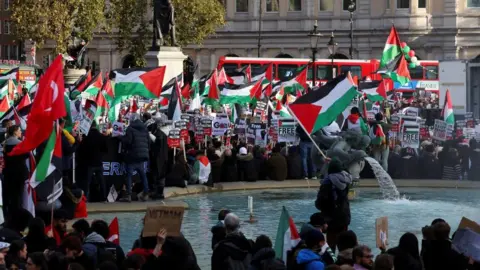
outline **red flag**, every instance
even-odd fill
[[[18,104],[16,108],[18,110],[20,110],[30,105],[31,104],[31,100],[29,95],[27,94],[23,96],[21,100]]]
[[[11,151],[10,155],[19,155],[31,151],[36,148],[42,143],[48,139],[52,131],[54,121],[62,117],[66,116],[66,110],[64,100],[64,93],[63,60],[62,56],[59,55],[41,78],[38,83],[38,88],[35,99],[32,105],[27,124],[27,128],[25,132],[25,140],[21,142]]]
[[[181,91],[181,94],[184,99],[190,99],[190,88],[191,88],[189,83],[185,84]]]
[[[138,106],[135,98],[134,100],[133,98],[132,103],[131,110],[129,110],[133,113],[137,113],[138,109]]]
[[[119,232],[119,226],[118,219],[116,216],[112,221],[109,226],[109,235],[107,241],[109,241],[117,245],[121,244],[120,243]]]

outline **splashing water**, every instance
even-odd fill
[[[370,165],[374,173],[377,180],[384,199],[392,200],[396,200],[400,199],[400,195],[398,189],[389,175],[377,161],[373,158],[369,157],[365,157],[365,159]]]

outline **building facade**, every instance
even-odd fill
[[[20,60],[22,55],[23,47],[22,42],[17,40],[14,34],[15,29],[13,24],[10,20],[10,16],[11,14],[10,10],[11,0],[0,0],[0,60]]]
[[[348,57],[350,44],[350,14],[348,10],[349,0],[223,0],[226,12],[227,24],[208,39],[201,45],[191,45],[182,49],[198,66],[200,75],[206,73],[215,67],[220,57],[227,55],[247,57],[283,57],[306,58],[311,57],[310,39],[307,35],[317,20],[319,32],[323,35],[319,43],[317,57],[326,59],[329,55],[327,45],[332,30],[339,47],[337,51],[339,57]],[[391,24],[395,25],[402,41],[407,42],[420,60],[463,59],[471,59],[480,55],[480,0],[355,0],[356,10],[353,15],[353,58],[360,59],[380,58]],[[90,63],[94,62],[101,71],[122,67],[128,55],[117,51],[112,41],[105,36],[98,36],[89,45],[88,59]],[[37,51],[37,63],[41,65],[49,59],[48,53],[53,44],[47,44],[46,48]],[[259,24],[261,16],[261,32],[259,35]],[[260,36],[260,52],[257,50]]]

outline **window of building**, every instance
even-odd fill
[[[328,80],[332,79],[332,67],[331,65],[326,65],[328,66],[317,66],[317,79],[320,80]],[[334,69],[336,70],[337,68],[335,65],[333,68]]]
[[[332,0],[318,0],[320,1],[319,6],[320,4],[320,11],[333,11],[334,5],[334,1]]]
[[[410,0],[397,0],[397,9],[409,9],[410,7]]]
[[[279,0],[266,0],[266,11],[269,12],[278,12],[279,10]]]
[[[480,8],[480,0],[467,0],[467,7],[472,8]]]
[[[347,73],[349,70],[351,73],[351,75],[352,77],[357,76],[358,78],[362,78],[362,73],[361,66],[341,66],[340,71],[341,74]]]
[[[9,59],[9,45],[3,45],[2,48],[2,59],[7,60]]]
[[[9,34],[11,33],[10,28],[10,21],[4,21],[4,34]]]
[[[421,66],[417,66],[414,68],[410,68],[409,66],[409,70],[411,79],[423,79],[423,67]]]
[[[301,11],[302,9],[302,0],[289,0],[289,9],[287,10],[292,11]]]
[[[248,12],[248,0],[236,0],[236,12]]]
[[[9,59],[12,60],[18,60],[18,46],[16,45],[10,45]]]
[[[298,67],[297,65],[293,64],[281,64],[279,65],[278,66],[278,76],[279,80],[288,80],[293,78]]]
[[[9,10],[10,0],[4,0],[4,10]]]
[[[438,66],[426,66],[425,69],[425,78],[431,80],[437,80],[438,78]]]
[[[418,0],[418,8],[426,8],[426,0]]]
[[[344,11],[348,11],[348,8],[351,3],[351,0],[343,0],[343,9]],[[353,4],[354,3],[357,1],[353,0]]]

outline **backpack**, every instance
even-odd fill
[[[369,136],[371,140],[371,144],[374,146],[382,146],[387,144],[386,141],[386,137],[383,131],[383,129],[381,125],[379,124],[375,124],[373,125],[372,125],[369,131]]]
[[[228,256],[225,261],[225,264],[228,266],[224,269],[227,270],[248,270],[250,266],[252,256],[249,252],[242,261],[238,260],[234,260],[232,257]],[[224,245],[231,247],[235,249],[239,249],[236,246],[230,243],[224,243]]]
[[[315,203],[316,208],[322,212],[323,213],[327,213],[331,212],[331,210],[335,208],[335,200],[333,191],[334,192],[335,192],[333,184],[328,180],[327,180],[322,184],[321,185]]]

